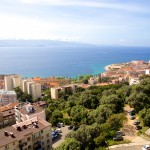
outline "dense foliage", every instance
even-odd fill
[[[79,127],[77,131],[73,131],[68,134],[66,139],[63,144],[61,144],[56,150],[63,150],[67,149],[68,150],[77,149],[96,150],[101,148],[107,146],[106,141],[112,140],[112,137],[115,135],[116,131],[120,129],[126,119],[123,108],[125,104],[128,104],[135,109],[135,110],[139,115],[142,121],[145,126],[150,126],[150,77],[146,77],[141,79],[141,83],[137,85],[129,86],[128,84],[124,84],[101,86],[92,86],[86,90],[81,88],[80,87],[74,95],[70,92],[64,94],[61,98],[57,100],[53,100],[47,99],[49,105],[46,111],[47,116],[47,120],[51,122],[53,126],[56,126],[58,122],[64,122],[65,124],[74,125]]]

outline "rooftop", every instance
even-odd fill
[[[39,107],[45,105],[46,105],[48,104],[44,101],[39,101],[32,104],[35,105]]]
[[[9,103],[8,105],[1,107],[0,108],[0,112],[9,110],[13,108],[19,104],[19,102],[15,102],[13,103]]]
[[[38,113],[44,110],[42,108],[35,105],[31,105],[30,103],[24,103],[26,104],[21,104],[16,107],[16,109],[20,111],[22,114],[26,114],[31,115],[35,113]]]
[[[15,95],[17,94],[13,91],[0,90],[0,94],[8,94]]]
[[[0,147],[1,147],[8,144],[9,143],[21,140],[22,139],[26,136],[30,134],[33,134],[38,132],[46,127],[50,126],[50,123],[49,123],[44,120],[37,117],[36,116],[35,118],[25,121],[21,123],[16,124],[9,127],[5,128],[1,130],[0,131]]]

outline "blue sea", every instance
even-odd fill
[[[106,65],[118,63],[128,62],[134,60],[141,60],[150,61],[150,48],[144,47],[121,47],[115,46],[117,47],[93,46],[64,46],[66,45],[59,46],[52,46],[46,46],[16,47],[0,47],[0,74],[20,74],[25,77],[33,77],[37,76],[44,77],[56,76],[71,77],[75,77],[81,75],[91,74],[96,75],[105,71],[104,68]]]

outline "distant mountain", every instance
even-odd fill
[[[47,40],[0,40],[0,47],[14,47],[27,46],[28,48],[28,46],[32,47],[30,46],[36,47],[40,47],[55,46],[89,46],[89,44],[86,44],[74,42],[61,41]]]

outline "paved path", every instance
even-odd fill
[[[150,141],[142,138],[143,137],[136,137],[132,143],[126,144],[121,144],[108,147],[111,149],[109,150],[141,150],[142,146],[145,145],[150,145]]]
[[[52,147],[55,148],[59,146],[64,140],[66,135],[71,131],[73,130],[68,130],[68,126],[66,126],[64,127],[59,128],[62,130],[62,134],[61,132],[60,134],[56,139],[52,141]]]
[[[126,147],[112,148],[114,149],[110,148],[110,150],[141,150],[142,146],[141,145],[137,146],[138,145],[134,146],[135,145]]]

